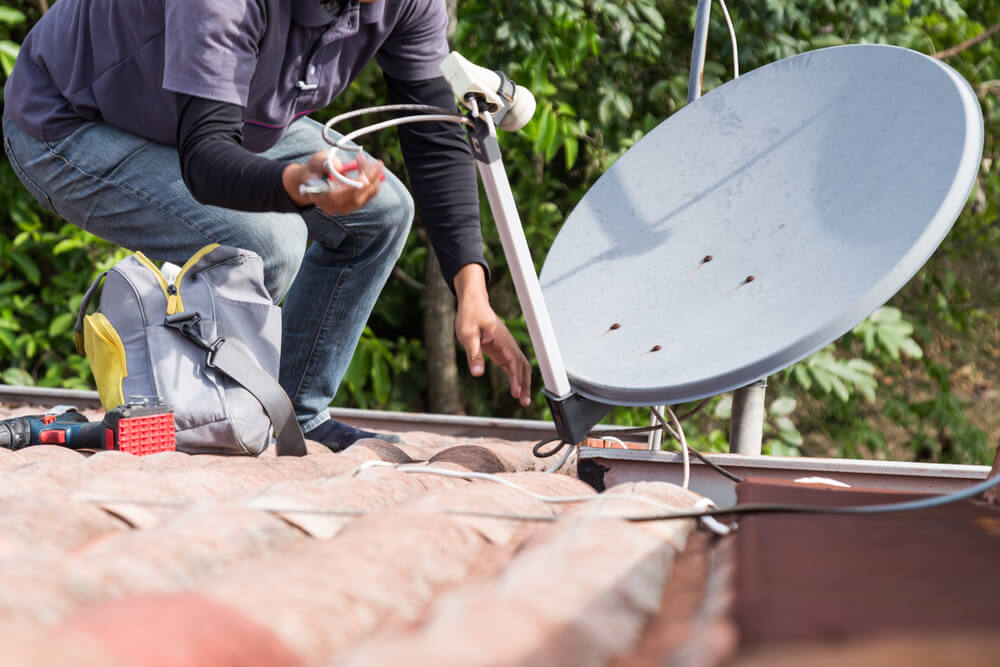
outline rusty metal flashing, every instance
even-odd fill
[[[705,454],[708,459],[741,477],[765,476],[771,478],[791,480],[807,477],[829,478],[848,485],[889,490],[942,493],[960,490],[986,479],[990,470],[988,466],[822,458],[759,456],[732,454]],[[679,453],[580,447],[580,478],[598,490],[625,482],[644,481],[662,481],[679,484],[682,478],[682,459]],[[736,504],[735,484],[696,460],[692,460],[690,489],[712,499],[720,508]]]
[[[377,432],[425,431],[447,436],[470,437],[488,437],[514,441],[539,440],[550,438],[556,435],[556,425],[551,421],[463,416],[425,413],[404,413],[388,411],[341,408],[330,408],[330,416],[361,428]],[[96,391],[92,391],[0,385],[0,403],[30,403],[49,407],[58,404],[71,404],[81,408],[100,408],[100,400]],[[593,431],[614,433],[622,427],[614,426],[596,426]],[[622,439],[637,442],[644,442],[647,436],[641,434],[628,436],[619,435]]]

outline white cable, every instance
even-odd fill
[[[710,530],[715,533],[722,536],[728,535],[732,531],[731,527],[710,516],[705,516],[701,518],[702,523]],[[710,498],[701,498],[692,509],[695,511],[702,511],[718,508]]]
[[[739,77],[738,51],[736,35],[725,0],[719,0],[730,35],[733,54],[733,61],[734,79]]]
[[[680,443],[683,467],[683,473],[682,488],[686,490],[689,486],[690,478],[690,461],[689,448],[680,422],[676,415],[669,406],[665,406],[671,419],[676,427],[676,430],[663,420],[654,406],[650,407],[651,412],[661,423],[664,429],[676,440]]]
[[[470,480],[482,480],[494,482],[506,486],[529,496],[547,503],[567,503],[588,502],[608,498],[637,500],[664,509],[676,511],[676,507],[638,494],[604,493],[590,495],[568,496],[546,496],[526,489],[504,478],[489,473],[465,472],[429,467],[425,465],[405,464],[395,464],[382,461],[369,461],[357,467],[352,475],[366,468],[377,467],[392,467],[399,471],[407,473],[428,474]]]
[[[624,449],[628,449],[627,445],[620,439],[616,437],[612,436],[601,436],[601,439],[614,443],[617,443],[620,447]]]
[[[554,473],[560,469],[566,462],[575,450],[578,450],[577,445],[573,444],[568,444],[566,453],[553,465],[545,470],[546,473]]]
[[[689,488],[690,476],[690,456],[689,449],[681,423],[672,409],[668,407],[668,413],[676,428],[678,437],[681,447],[683,466],[683,475],[682,488],[686,490]]]
[[[391,127],[412,123],[448,121],[473,126],[473,122],[462,115],[444,108],[434,106],[414,104],[393,104],[354,110],[333,117],[325,124],[321,135],[325,142],[339,150],[351,153],[359,153],[364,149],[354,142],[356,138]],[[390,112],[410,111],[424,112],[424,115],[399,117],[367,126],[345,134],[336,140],[331,140],[329,133],[334,125],[345,120],[367,114]],[[329,157],[327,169],[332,177],[338,181],[353,188],[361,188],[364,184],[359,180],[349,178],[334,168]]]

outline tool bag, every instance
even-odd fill
[[[75,327],[77,349],[88,358],[105,410],[153,397],[174,407],[177,450],[192,453],[259,455],[268,445],[273,423],[278,455],[305,455],[305,443],[289,399],[276,380],[279,367],[281,326],[280,309],[274,305],[264,285],[262,259],[251,251],[214,244],[204,247],[180,267],[167,263],[160,268],[138,251],[99,276],[83,296]],[[98,311],[87,315],[88,306],[103,281]]]

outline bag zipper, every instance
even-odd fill
[[[152,271],[164,294],[166,301],[166,314],[171,315],[185,311],[180,290],[181,283],[187,272],[207,254],[219,247],[218,243],[207,245],[199,250],[183,265],[174,282],[168,284],[165,278],[158,267],[141,252],[135,252],[136,258],[145,266]]]

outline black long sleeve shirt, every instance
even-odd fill
[[[416,206],[426,227],[446,280],[450,286],[457,271],[469,263],[481,264],[489,275],[489,269],[483,255],[475,168],[461,124],[440,121],[401,125],[398,131]],[[289,197],[282,183],[282,173],[286,165],[256,155],[242,146],[244,111],[240,106],[187,95],[182,102],[177,138],[182,176],[195,199],[202,203],[238,210],[255,211],[295,212],[300,210]],[[404,81],[385,76],[392,103],[427,104],[456,110],[454,97],[448,83],[441,77],[420,81]]]

